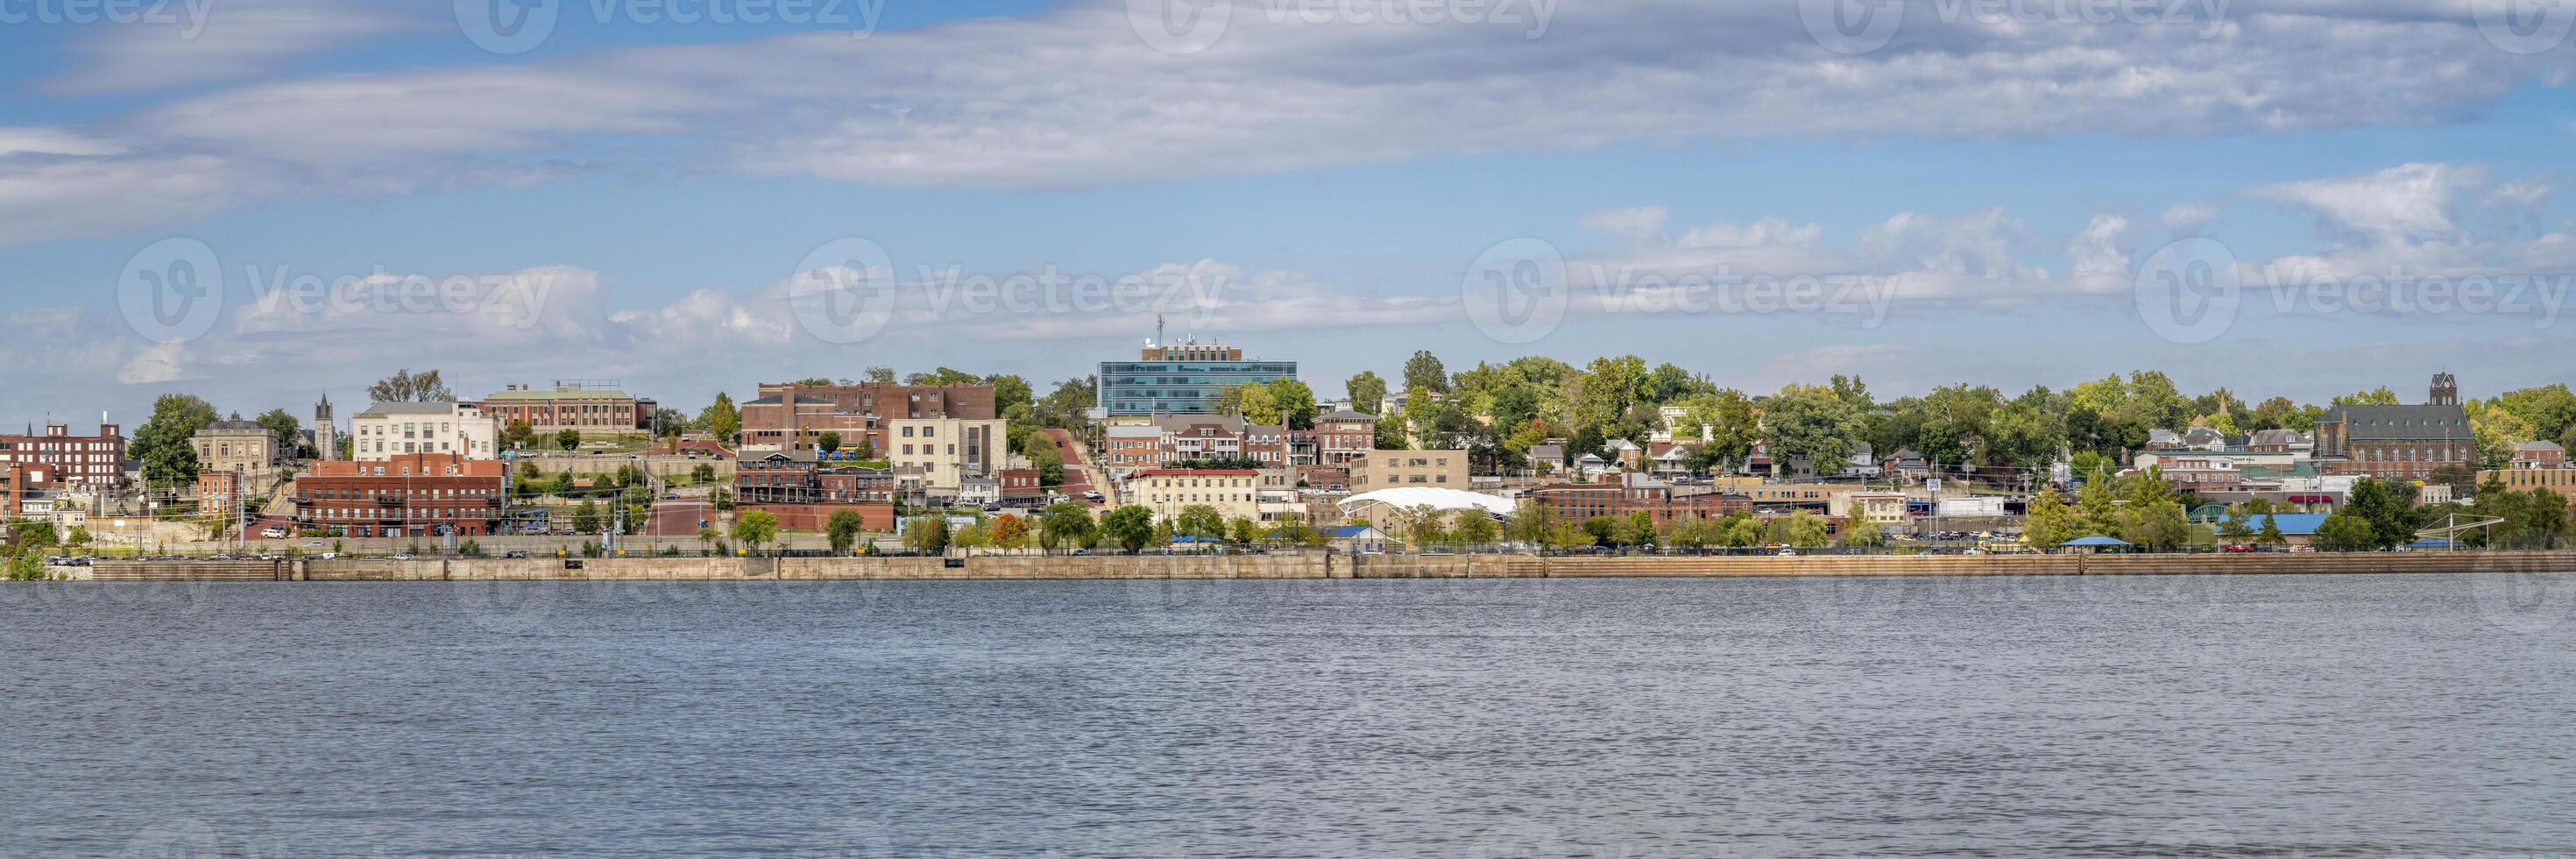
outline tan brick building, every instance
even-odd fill
[[[1349,489],[1353,494],[1410,486],[1423,486],[1464,490],[1469,489],[1468,452],[1463,450],[1374,450],[1348,460]]]

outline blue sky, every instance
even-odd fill
[[[468,396],[522,381],[609,377],[684,409],[769,379],[948,366],[1061,380],[1133,348],[1161,314],[1182,331],[1301,361],[1320,392],[1361,368],[1392,375],[1417,347],[1451,362],[1635,353],[1750,390],[1856,372],[1886,394],[1963,380],[2014,389],[2161,367],[2186,388],[2315,399],[2383,384],[2409,392],[2446,367],[2474,394],[2567,379],[2576,368],[2559,310],[2576,267],[2576,216],[2563,194],[2576,127],[2569,3],[2237,1],[2151,19],[2051,20],[2060,3],[1991,6],[2039,18],[1979,17],[1955,3],[1905,3],[1883,45],[1816,32],[1799,13],[1841,2],[1504,4],[1438,3],[1391,23],[1381,3],[1254,0],[1203,9],[1198,28],[1148,39],[1164,1],[820,4],[839,20],[675,24],[644,2],[498,0],[506,12],[553,12],[553,24],[501,42],[471,3],[202,0],[161,20],[61,20],[73,3],[0,0],[0,364],[0,422],[140,414],[156,394],[183,390],[244,413],[358,399],[365,384],[399,369],[439,368]],[[131,302],[182,259],[218,273],[220,299],[175,328],[129,322]],[[971,290],[1036,274],[1142,285],[1139,299],[1101,307],[1033,294],[987,308]],[[1487,267],[1541,250],[1541,322],[1493,327]],[[2177,326],[2163,274],[2214,249],[2225,277],[2191,287],[2224,311]],[[1816,284],[1821,307],[1749,300],[1764,284]],[[860,329],[818,329],[816,306],[861,296]],[[813,254],[851,238],[884,252],[863,265]],[[302,277],[341,301],[261,297]],[[2385,284],[2388,298],[2356,310],[2337,290]],[[456,300],[404,302],[399,290],[453,286]],[[691,0],[680,9],[777,8]]]

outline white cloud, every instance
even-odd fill
[[[1624,142],[1698,146],[1712,141],[1919,138],[1980,140],[2075,134],[2127,136],[2242,134],[2445,121],[2527,82],[2564,79],[2570,52],[2520,56],[2491,48],[2456,3],[2236,3],[2222,26],[1941,24],[1925,11],[1885,50],[1851,57],[1821,49],[1800,24],[1793,5],[1656,0],[1566,6],[1536,40],[1517,26],[1272,23],[1256,0],[1241,0],[1220,43],[1199,54],[1153,52],[1129,28],[1123,0],[1091,0],[1021,18],[967,20],[874,35],[798,34],[730,44],[655,45],[490,66],[328,75],[217,91],[100,122],[83,132],[144,156],[108,156],[104,169],[189,174],[231,206],[321,194],[379,195],[435,186],[535,183],[599,160],[631,165],[645,151],[688,166],[889,186],[1080,188],[1414,160],[1462,153],[1583,149]],[[62,229],[0,231],[0,244],[192,217],[202,206],[131,207],[114,194],[60,202]],[[1799,236],[1708,234],[1696,240],[1798,243]],[[0,187],[48,167],[0,161]],[[267,39],[243,35],[234,57],[268,58]],[[170,158],[213,158],[174,172]]]
[[[129,23],[97,28],[97,34],[76,49],[83,59],[79,66],[36,85],[41,91],[81,95],[193,86],[250,76],[265,71],[294,56],[344,49],[371,37],[422,24],[387,10],[348,3],[299,0],[226,0],[222,3],[204,2],[201,22],[186,14],[169,14],[166,21]],[[157,8],[170,13],[197,4],[172,3]]]

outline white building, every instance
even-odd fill
[[[451,402],[377,403],[351,418],[351,461],[385,461],[396,455],[411,453],[438,453],[461,454],[468,459],[491,459],[498,456],[498,423],[476,406]]]
[[[888,423],[886,448],[878,452],[895,468],[910,466],[920,469],[925,487],[931,490],[959,490],[964,479],[971,477],[990,477],[1004,466],[1007,455],[1007,422],[1003,419],[942,418],[897,418]]]

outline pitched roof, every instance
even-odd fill
[[[2466,440],[2475,438],[2463,407],[2452,405],[2399,405],[2395,406],[2341,406],[2330,408],[2318,419],[2320,424],[2342,424],[2344,437],[2351,441],[2394,440],[2408,441],[2453,439]]]

